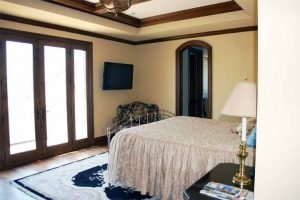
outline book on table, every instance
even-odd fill
[[[226,200],[253,200],[254,198],[254,193],[251,191],[245,189],[237,188],[239,187],[230,186],[225,184],[214,182],[209,182],[204,186],[202,190],[200,190],[200,193],[208,196],[213,197],[217,199]]]

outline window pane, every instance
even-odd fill
[[[33,64],[33,45],[26,43],[7,41],[6,44],[7,73],[7,82],[8,102],[9,124],[10,154],[18,153],[36,149],[35,134],[34,102]]]
[[[80,139],[87,138],[87,112],[86,91],[86,51],[80,50],[74,50],[74,66],[75,98],[75,120],[76,136],[76,140]]]
[[[58,47],[44,46],[44,56],[45,78],[45,83],[46,105],[47,139],[47,146],[50,146],[69,142],[68,141],[68,132],[67,119],[66,80],[66,49]]]

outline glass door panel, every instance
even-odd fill
[[[44,54],[45,86],[45,90],[46,112],[46,122],[47,142],[47,146],[51,146],[66,143],[68,142],[68,128],[67,115],[66,82],[66,50],[65,48],[49,46],[44,46]],[[45,113],[42,114],[45,115]]]
[[[10,154],[14,154],[36,149],[36,147],[34,105],[33,61],[33,45],[28,43],[17,42],[11,41],[6,41],[6,57],[7,79],[8,108],[9,122],[9,130],[10,150]]]
[[[74,70],[75,100],[75,124],[76,140],[83,139],[88,137],[87,130],[87,106],[86,75],[86,51],[82,50],[76,50],[75,48],[74,53]]]

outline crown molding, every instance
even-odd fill
[[[240,10],[244,10],[234,1],[231,1],[227,2],[221,3],[195,8],[169,13],[155,16],[146,18],[140,20],[140,27],[142,27],[159,24],[177,21],[188,19],[213,15],[229,12],[239,11]]]
[[[25,18],[8,15],[4,14],[0,14],[0,19],[19,23],[31,25],[46,28],[62,31],[79,34],[92,37],[123,43],[133,45],[140,45],[152,43],[164,42],[168,41],[186,39],[191,38],[208,36],[226,34],[242,32],[251,31],[255,31],[259,30],[257,26],[251,26],[235,28],[219,30],[214,31],[204,32],[189,34],[174,36],[161,38],[157,38],[148,40],[136,41],[132,41],[115,37],[109,36],[102,34],[82,30],[63,26],[44,22],[39,21]]]
[[[102,34],[82,30],[68,27],[54,24],[25,18],[9,15],[4,14],[0,14],[0,19],[20,23],[36,26],[40,27],[53,29],[63,31],[79,34],[87,36],[95,37],[97,38],[104,39],[127,44],[134,44],[134,42],[128,40],[115,37],[109,36]]]
[[[204,32],[189,34],[175,36],[160,38],[153,39],[140,41],[134,42],[134,45],[139,45],[153,43],[164,42],[168,41],[185,39],[192,38],[208,36],[218,35],[234,33],[252,31],[257,31],[259,27],[255,26],[246,26],[248,27],[243,27],[227,29],[212,31]]]
[[[103,5],[95,4],[81,0],[74,0],[70,1],[62,0],[41,0],[43,1],[73,9],[90,14],[124,24],[138,28],[153,25],[177,21],[194,18],[218,14],[243,10],[235,1],[231,1],[209,5],[180,11],[173,12],[146,18],[140,19],[127,15],[123,13],[119,13],[116,17],[114,13],[104,12],[105,9]],[[144,3],[150,0],[132,0],[132,4],[137,4]]]

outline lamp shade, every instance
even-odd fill
[[[227,100],[224,107],[223,106],[222,114],[226,115],[244,117],[256,117],[256,84],[248,82],[239,82],[235,87]]]

